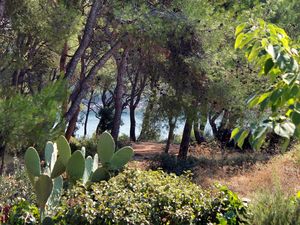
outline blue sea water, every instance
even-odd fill
[[[120,135],[124,134],[128,136],[129,136],[130,128],[130,123],[129,110],[125,109],[123,113],[121,118],[123,123],[121,127],[120,128]],[[92,135],[96,130],[99,120],[100,119],[96,118],[95,113],[91,112],[89,116],[87,128],[87,136],[92,136]],[[143,112],[141,111],[136,111],[136,132],[137,136],[140,134],[141,130],[142,123],[143,117]],[[83,123],[79,123],[78,125],[78,129],[76,133],[77,138],[78,137],[82,137],[84,133],[84,127]],[[168,133],[166,124],[162,124],[161,135],[160,139],[163,140],[167,138],[167,131]],[[175,130],[175,134],[181,134],[183,130],[184,124],[182,121],[177,124],[177,129]]]

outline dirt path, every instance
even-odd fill
[[[136,143],[133,143],[132,146],[134,150],[135,154],[135,160],[141,161],[140,160],[153,158],[156,155],[160,154],[164,152],[165,144],[161,143],[145,142],[140,142]],[[172,144],[170,147],[169,153],[172,154],[177,154],[179,149],[179,145]]]

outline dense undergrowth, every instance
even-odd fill
[[[179,176],[172,174],[167,174],[162,171],[145,171],[128,169],[109,180],[94,184],[88,188],[79,184],[68,190],[64,194],[58,207],[50,212],[54,224],[254,224],[258,225],[299,224],[300,220],[300,196],[287,196],[279,189],[271,194],[266,192],[257,194],[255,198],[248,204],[240,200],[238,196],[223,186],[218,186],[211,190],[204,190],[199,186],[191,182],[190,174]],[[39,212],[34,199],[30,193],[19,192],[16,190],[31,190],[30,184],[27,179],[19,179],[23,176],[19,174],[1,182],[1,190],[7,190],[0,193],[1,205],[0,219],[3,224],[39,224]]]

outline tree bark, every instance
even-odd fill
[[[194,125],[193,129],[194,127],[194,132],[195,138],[197,142],[197,144],[202,144],[200,143],[204,142],[204,137],[200,134],[199,127],[199,123],[198,121],[194,121]]]
[[[66,65],[68,50],[68,44],[69,43],[65,42],[61,53],[60,60],[60,72],[62,73],[66,73]]]
[[[121,61],[118,64],[117,78],[117,82],[114,96],[115,110],[113,122],[113,126],[111,134],[115,141],[116,142],[118,138],[120,126],[121,124],[121,116],[123,108],[122,97],[123,99],[124,89],[124,77],[126,72],[127,60],[129,51],[129,47],[126,47],[123,52]]]
[[[187,159],[188,149],[189,151],[190,137],[192,128],[191,123],[189,118],[187,118],[185,124],[184,128],[181,142],[178,157],[178,159],[182,160],[186,160]]]
[[[169,152],[170,144],[173,143],[174,139],[174,132],[176,125],[177,120],[176,117],[174,121],[173,122],[173,118],[169,118],[168,124],[169,122],[169,128],[168,137],[165,149],[165,153],[168,153]]]
[[[131,105],[129,108],[130,112],[130,140],[134,142],[136,142],[136,132],[135,134],[136,127],[135,112],[135,107]]]
[[[73,116],[71,120],[69,122],[68,127],[65,134],[66,139],[69,141],[71,137],[74,133],[76,126],[76,125],[80,111],[80,107],[79,106],[76,112]]]
[[[0,136],[0,153],[1,161],[0,172],[0,176],[3,175],[4,169],[5,159],[4,161],[5,157],[5,153],[6,145],[4,141],[4,138]]]
[[[6,3],[6,0],[0,0],[0,22],[1,22],[4,16],[5,7]]]
[[[93,98],[94,90],[92,90],[91,93],[88,103],[87,107],[87,111],[84,125],[84,137],[86,137],[87,133],[87,127],[88,121],[90,110],[91,103]]]
[[[112,55],[116,49],[118,49],[122,41],[118,41],[108,52],[106,52],[90,70],[87,76],[80,82],[77,85],[73,91],[70,97],[71,105],[65,115],[65,119],[68,123],[76,112],[77,108],[80,104],[82,100],[90,89],[91,85],[91,83],[99,70],[100,70]]]
[[[103,4],[103,0],[94,0],[86,23],[83,36],[81,40],[78,48],[73,56],[67,66],[65,75],[65,79],[70,79],[73,75],[76,69],[78,63],[88,46],[92,38],[94,29],[99,12]]]

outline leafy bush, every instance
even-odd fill
[[[187,160],[178,160],[177,156],[164,153],[161,154],[156,156],[152,159],[152,160],[150,164],[150,168],[154,170],[159,169],[161,169],[166,172],[170,173],[174,173],[178,175],[182,174],[186,171],[193,169],[194,167],[198,165],[198,159],[194,157],[190,156],[187,157]]]
[[[29,201],[33,201],[34,197],[32,187],[28,178],[26,174],[25,173],[20,171],[11,176],[7,177],[8,176],[0,176],[0,203],[3,204],[12,204],[17,198],[21,198],[25,199]]]
[[[277,188],[277,190],[271,194],[269,192],[259,193],[249,209],[251,214],[251,224],[260,225],[293,225],[300,224],[300,191],[297,197],[293,197],[291,198],[285,195],[284,192]]]
[[[37,207],[31,204],[23,199],[18,199],[16,203],[9,209],[8,220],[2,222],[7,222],[7,224],[20,225],[35,224],[39,224],[39,211]]]
[[[118,139],[118,143],[117,143],[120,148],[125,146],[129,146],[131,145],[130,138],[129,136],[125,134],[121,134]]]
[[[96,135],[91,136],[93,137],[87,138],[83,138],[77,139],[73,137],[70,140],[70,145],[72,152],[79,150],[83,147],[85,147],[86,151],[86,154],[91,156],[95,155],[96,152],[97,154],[97,148],[98,140],[96,136]]]
[[[225,224],[241,224],[244,216],[246,216],[246,206],[239,200],[237,196],[226,188],[222,187],[213,192],[204,191],[198,186],[190,181],[190,177],[187,175],[179,177],[173,174],[169,175],[161,171],[151,171],[127,170],[107,182],[95,183],[88,190],[82,186],[77,186],[67,192],[64,196],[62,201],[62,205],[58,210],[58,214],[53,218],[57,224],[206,224],[210,223]]]

